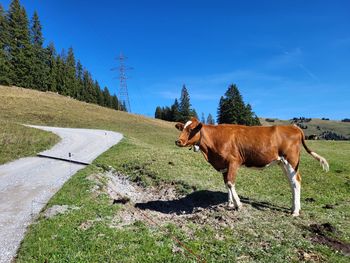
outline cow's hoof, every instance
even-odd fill
[[[294,217],[298,217],[300,215],[298,211],[297,213],[296,211],[292,213],[293,218]]]
[[[234,208],[235,207],[233,202],[228,202],[227,205],[228,208]]]
[[[240,205],[236,205],[238,206],[236,207],[237,211],[242,210],[243,206],[242,204],[238,204]]]

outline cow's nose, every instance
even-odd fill
[[[180,141],[179,140],[175,140],[175,143],[178,147],[180,145]]]

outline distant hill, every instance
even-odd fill
[[[315,135],[321,139],[335,139],[343,137],[343,139],[350,139],[350,122],[344,122],[333,120],[326,120],[315,118],[308,119],[302,120],[303,119],[293,120],[282,120],[274,118],[260,118],[261,124],[265,126],[278,125],[289,125],[294,123],[299,125],[303,130],[306,136]],[[338,135],[340,137],[335,137]]]

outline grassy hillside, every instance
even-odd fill
[[[323,132],[326,131],[331,131],[343,136],[347,138],[350,138],[350,123],[348,122],[344,122],[332,120],[324,120],[315,118],[308,122],[303,122],[303,125],[307,125],[307,129],[303,129],[305,135],[310,135],[314,134],[319,135]],[[262,125],[289,125],[292,123],[288,120],[286,120],[272,119],[276,121],[270,122],[266,121],[266,118],[260,118]]]
[[[59,137],[52,133],[28,127],[6,120],[1,119],[0,115],[0,165],[9,161],[21,158],[21,157],[32,156],[39,152],[50,148],[59,141]]]
[[[348,257],[321,242],[323,236],[325,241],[334,240],[345,246],[350,240],[350,165],[348,161],[350,142],[316,141],[307,142],[311,148],[328,159],[331,171],[326,175],[314,159],[303,152],[300,168],[303,177],[302,190],[302,216],[293,219],[288,212],[291,200],[291,195],[288,184],[277,166],[263,171],[240,169],[236,188],[245,205],[242,211],[229,211],[218,205],[227,198],[221,175],[213,170],[199,153],[178,148],[173,144],[178,134],[171,123],[115,111],[80,102],[54,94],[14,88],[0,87],[0,115],[1,121],[75,127],[102,128],[121,132],[125,135],[125,139],[95,160],[93,164],[73,176],[51,200],[47,206],[66,205],[80,207],[48,219],[42,212],[36,224],[30,227],[19,251],[18,262],[184,262],[194,261],[195,257],[189,254],[174,241],[174,236],[207,262],[268,262],[313,261],[348,262]],[[135,208],[131,203],[123,204],[113,201],[105,190],[109,165],[139,184],[134,186],[141,192],[147,193],[153,189],[153,194],[159,201],[155,207],[143,202],[145,209]],[[120,225],[117,219],[121,217],[127,221],[130,216],[136,217],[137,221],[129,225]],[[172,190],[185,195],[178,201],[163,198],[171,196]],[[202,210],[194,211],[189,209],[199,202]],[[176,210],[178,214],[172,214],[168,211]],[[144,214],[148,215],[156,224],[149,220]]]

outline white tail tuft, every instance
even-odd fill
[[[325,170],[327,173],[329,170],[329,165],[325,158],[324,158],[316,153],[314,152],[309,153],[317,160],[319,161],[324,171]]]

